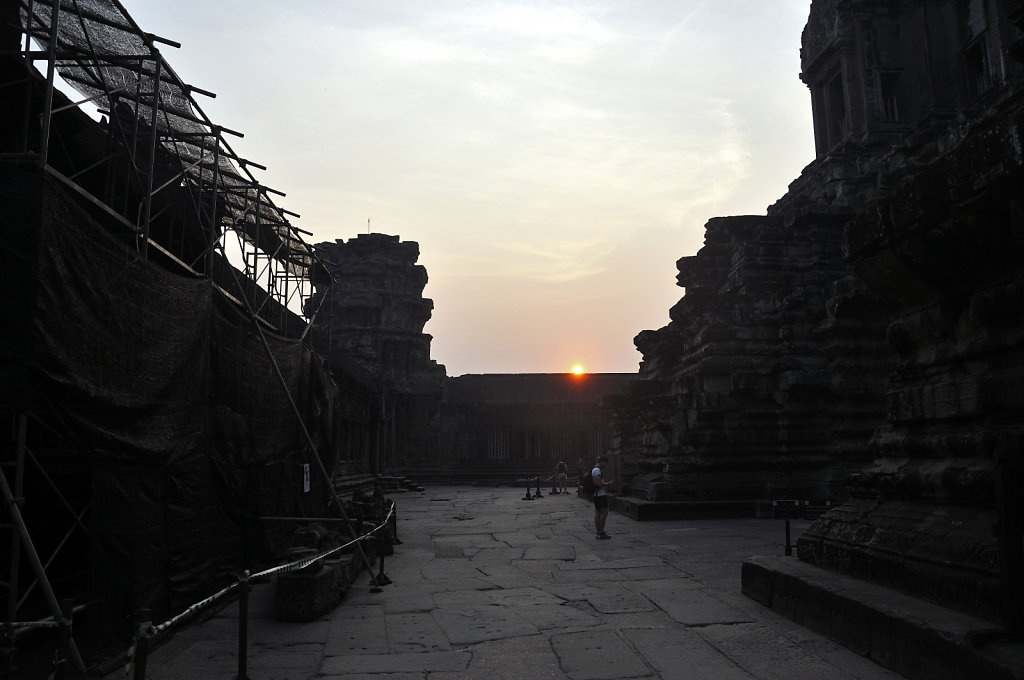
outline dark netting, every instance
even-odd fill
[[[243,537],[247,519],[265,515],[316,516],[328,512],[330,490],[285,393],[287,387],[315,446],[330,470],[334,441],[332,414],[336,389],[319,358],[301,342],[265,332],[269,353],[252,319],[215,290],[209,279],[178,275],[145,260],[90,217],[60,182],[36,172],[6,172],[0,185],[16,189],[3,197],[3,223],[13,237],[2,241],[9,267],[1,275],[6,289],[19,292],[17,300],[5,300],[5,311],[21,331],[2,335],[0,375],[18,375],[33,391],[4,387],[2,407],[31,409],[37,431],[60,438],[60,455],[87,461],[92,505],[87,518],[94,593],[105,613],[98,617],[106,642],[124,639],[139,608],[152,609],[154,621],[177,612],[232,580],[243,565]],[[252,553],[266,561],[283,554],[285,525],[250,524]],[[37,230],[27,203],[35,200],[42,211]],[[303,491],[304,464],[311,469],[311,491]],[[41,447],[35,453],[44,460],[55,454]]]
[[[216,186],[223,215],[221,227],[238,230],[249,243],[258,246],[282,262],[291,276],[306,276],[314,261],[313,249],[298,237],[281,212],[266,196],[257,182],[236,164],[237,157],[222,140],[219,129],[208,120],[191,96],[191,87],[183,82],[157,53],[149,38],[116,0],[63,0],[59,5],[56,39],[58,73],[80,92],[114,108],[121,107],[147,125],[154,123],[161,136],[159,142],[166,152],[178,159],[184,177],[198,192]],[[49,30],[53,8],[52,0],[22,0],[21,19],[25,29],[45,50],[51,42]],[[154,98],[154,82],[159,61],[159,97]]]

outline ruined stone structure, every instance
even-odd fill
[[[314,343],[328,358],[333,372],[361,373],[373,387],[380,400],[377,445],[382,453],[379,472],[388,472],[411,461],[433,460],[436,456],[437,437],[433,436],[446,370],[430,358],[431,336],[422,332],[431,315],[434,302],[421,296],[428,279],[426,268],[418,263],[419,245],[411,241],[401,242],[398,236],[375,233],[357,235],[354,239],[316,244],[316,252],[335,279],[314,326]]]
[[[636,465],[629,492],[650,501],[688,500],[718,504],[727,514],[752,514],[770,505],[771,499],[792,498],[822,503],[845,498],[847,474],[866,460],[865,440],[882,412],[880,398],[888,357],[879,350],[882,327],[876,319],[865,323],[862,312],[877,303],[852,277],[841,256],[841,223],[827,211],[803,213],[788,220],[776,215],[717,218],[708,222],[705,245],[697,255],[678,260],[679,283],[687,293],[671,311],[669,327],[639,334],[635,342],[644,356],[634,402],[619,405],[632,416],[619,419],[619,454],[625,466]]]
[[[618,409],[619,456],[635,462],[634,495],[655,499],[847,495],[849,499],[814,523],[798,542],[799,559],[863,578],[1021,630],[1022,514],[1021,431],[1024,427],[1024,129],[1021,3],[990,0],[891,1],[815,0],[802,39],[802,78],[811,91],[817,157],[765,216],[712,219],[699,254],[679,260],[679,284],[687,289],[665,328],[638,334],[642,381]]]

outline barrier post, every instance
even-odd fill
[[[393,545],[401,545],[402,541],[398,538],[397,529],[398,525],[397,520],[397,512],[395,506],[395,502],[391,500],[391,506],[389,523],[391,527],[393,541]]]
[[[138,616],[139,622],[136,635],[136,640],[134,658],[134,665],[133,680],[145,680],[147,659],[153,629],[151,620],[149,620],[150,612],[147,608],[140,611]]]
[[[785,550],[784,554],[787,556],[792,556],[791,531],[791,527],[790,523],[791,519],[797,519],[800,515],[800,500],[777,499],[772,501],[773,518],[778,519],[785,519]]]
[[[522,500],[533,500],[533,497],[531,495],[531,482],[528,477],[526,480],[526,494]]]
[[[5,677],[12,672],[13,666],[13,660],[16,654],[15,638],[13,626],[5,622],[0,622],[0,677]]]
[[[248,603],[249,583],[250,571],[244,570],[240,573],[238,581],[240,589],[239,598],[239,611],[238,658],[238,667],[237,680],[248,680],[247,671],[247,645],[248,623]]]
[[[60,622],[60,634],[59,641],[54,660],[54,680],[65,680],[67,676],[67,662],[72,634],[73,599],[64,599],[61,604],[61,610],[62,618]]]
[[[536,489],[535,498],[543,498],[540,487],[541,481],[541,475],[536,476]]]
[[[392,583],[391,579],[384,573],[384,558],[386,546],[385,544],[386,538],[385,534],[383,532],[378,536],[378,541],[380,546],[379,551],[379,571],[377,577],[377,582],[381,585],[387,585]],[[386,530],[386,525],[384,525],[384,529]]]

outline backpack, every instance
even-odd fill
[[[582,477],[581,484],[583,491],[588,495],[592,495],[597,491],[597,487],[594,481],[591,468],[586,470]]]

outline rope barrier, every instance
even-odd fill
[[[46,621],[18,622],[17,621],[9,622],[0,622],[0,628],[53,628],[57,628],[64,624],[60,622],[52,620]]]
[[[341,545],[322,552],[314,556],[308,556],[252,574],[244,570],[239,576],[237,581],[221,589],[212,595],[194,603],[178,614],[157,625],[147,621],[140,623],[136,637],[128,649],[126,655],[126,677],[131,666],[135,665],[134,680],[145,680],[145,663],[149,648],[158,638],[183,621],[197,614],[238,589],[247,591],[250,583],[277,574],[300,570],[305,568],[317,561],[359,543],[376,538],[377,533],[388,526],[395,514],[396,504],[392,501],[385,517],[382,522],[364,534]],[[383,572],[383,555],[381,555],[379,575],[369,574],[375,586],[370,592],[379,592],[378,584],[382,582],[386,584],[391,582]],[[52,627],[60,627],[60,622],[36,622],[26,625]],[[239,642],[240,650],[244,648],[245,642],[242,638],[246,627],[242,625]],[[247,592],[243,592],[240,601],[240,621],[242,617],[243,602]],[[244,675],[244,660],[239,657],[239,663]]]

